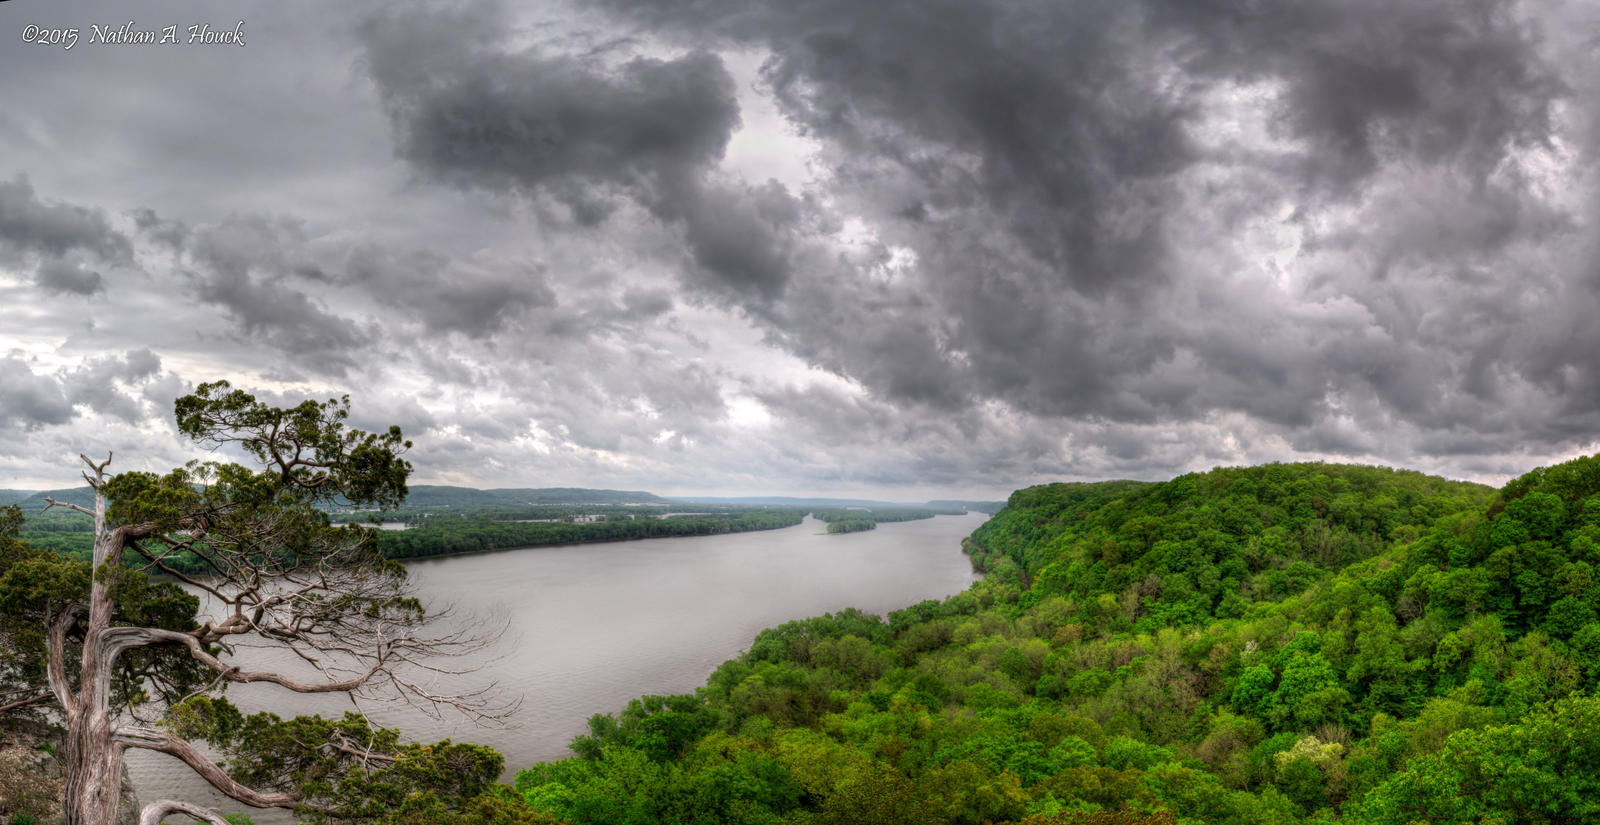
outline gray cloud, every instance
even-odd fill
[[[161,370],[161,358],[147,348],[125,352],[121,357],[111,356],[89,360],[62,378],[66,394],[72,404],[85,406],[100,414],[116,418],[129,424],[137,425],[165,407],[171,401],[165,398],[152,410],[140,396],[140,387],[158,377]],[[127,392],[118,387],[119,382],[133,391]]]
[[[414,250],[402,253],[369,245],[352,249],[344,261],[343,280],[358,285],[373,294],[380,303],[405,310],[417,316],[433,332],[454,331],[480,338],[504,328],[510,319],[521,315],[531,308],[553,306],[557,300],[537,267],[500,265],[486,269],[460,265],[440,253]]]
[[[1485,0],[1416,2],[1398,8],[1369,0],[1312,3],[1290,9],[1226,0],[1195,3],[1165,0],[1151,4],[1155,26],[1180,33],[1191,46],[1185,67],[1212,75],[1275,79],[1286,85],[1280,118],[1289,129],[1311,141],[1314,151],[1300,160],[1306,181],[1344,190],[1398,157],[1429,164],[1447,163],[1477,182],[1486,181],[1509,149],[1547,143],[1551,132],[1552,102],[1567,89],[1538,51],[1538,35],[1517,17],[1517,5]]]
[[[20,176],[10,181],[0,181],[0,252],[15,255],[31,254],[54,259],[72,252],[88,252],[108,261],[125,261],[131,254],[131,246],[126,237],[112,229],[104,215],[99,211],[67,203],[47,201],[38,197],[28,179]]]
[[[45,260],[39,265],[35,278],[36,284],[46,290],[61,293],[70,293],[82,295],[90,295],[105,291],[105,281],[99,272],[88,269],[81,263],[60,259]]]
[[[36,374],[26,360],[15,354],[9,354],[0,359],[0,385],[6,388],[0,395],[0,430],[32,430],[43,426],[67,423],[73,416],[72,405],[62,391],[59,382],[48,376]]]
[[[699,49],[671,59],[634,57],[609,68],[595,58],[512,50],[503,40],[508,25],[499,6],[482,5],[469,10],[379,15],[360,28],[368,67],[395,128],[398,154],[424,175],[463,186],[553,199],[566,206],[576,224],[595,227],[616,211],[618,195],[639,204],[659,219],[681,228],[692,280],[736,299],[767,303],[781,294],[790,276],[788,219],[797,212],[790,195],[775,183],[752,187],[714,183],[706,178],[741,123],[734,82],[719,56]],[[448,40],[433,36],[442,27],[464,33]]]
[[[88,359],[74,369],[57,371],[54,375],[36,369],[28,360],[14,352],[0,359],[0,385],[6,388],[0,401],[0,431],[34,431],[51,426],[69,424],[79,417],[79,407],[135,426],[147,419],[152,411],[140,397],[143,387],[158,378],[161,372],[160,358],[146,348],[117,355]]]
[[[420,169],[434,175],[491,189],[534,188],[576,179],[673,189],[685,177],[719,158],[739,117],[731,78],[716,55],[698,51],[673,60],[635,58],[608,72],[581,58],[509,52],[502,40],[507,23],[484,6],[477,11],[395,14],[375,17],[361,28],[368,66],[397,129],[397,152]],[[460,37],[437,37],[440,24],[455,30]]]
[[[198,300],[222,308],[243,335],[258,337],[296,359],[296,366],[338,376],[355,365],[356,351],[370,342],[370,336],[354,320],[335,314],[296,285],[293,276],[317,271],[312,263],[299,257],[305,239],[301,227],[292,221],[257,216],[231,219],[196,230],[190,253],[197,266],[189,272],[191,290]]]
[[[177,251],[184,247],[189,237],[189,229],[182,222],[160,217],[155,211],[147,207],[141,207],[134,210],[132,214],[139,232],[153,239],[170,250]]]

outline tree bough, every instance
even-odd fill
[[[176,401],[179,430],[206,447],[243,449],[259,466],[196,461],[163,476],[138,471],[107,476],[110,459],[97,463],[83,456],[95,507],[49,501],[94,517],[95,539],[87,598],[52,610],[46,633],[47,692],[15,699],[15,703],[54,698],[67,722],[65,821],[70,825],[109,825],[115,818],[125,750],[136,747],[174,755],[225,795],[247,806],[290,808],[311,817],[366,818],[386,793],[428,789],[410,777],[447,776],[452,795],[475,794],[499,776],[500,756],[483,747],[443,743],[437,748],[400,745],[394,731],[373,730],[354,713],[340,721],[301,717],[285,722],[264,713],[246,717],[212,692],[225,682],[270,684],[299,693],[346,692],[360,698],[410,701],[434,713],[453,707],[484,723],[503,719],[513,706],[490,706],[491,687],[449,695],[429,689],[413,671],[456,674],[437,660],[478,652],[494,638],[445,628],[407,588],[404,567],[380,557],[370,528],[330,525],[325,507],[391,505],[404,499],[410,466],[401,456],[409,446],[396,427],[378,435],[347,428],[348,398],[275,409],[219,381]],[[313,678],[234,664],[235,640],[247,638],[286,650],[310,668]],[[222,823],[216,813],[181,801],[163,800],[145,807],[140,822],[152,823],[171,813]],[[151,586],[142,572],[165,574],[203,595],[209,618],[196,620],[197,599],[171,586]],[[203,739],[233,760],[218,765],[190,740]],[[426,770],[429,759],[451,759],[467,771]],[[250,769],[256,761],[281,767],[273,771]]]

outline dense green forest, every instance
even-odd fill
[[[878,522],[869,518],[856,518],[852,519],[839,519],[827,522],[827,533],[846,533],[868,531],[876,528]]]
[[[966,543],[986,578],[964,594],[877,617],[850,610],[761,632],[745,655],[720,667],[694,696],[642,697],[617,714],[594,717],[571,759],[527,768],[516,775],[515,792],[532,810],[570,823],[669,822],[827,823],[1142,822],[1236,823],[1585,822],[1600,819],[1600,700],[1592,696],[1600,667],[1600,458],[1585,458],[1528,474],[1499,490],[1383,468],[1306,464],[1218,470],[1158,483],[1059,484],[1022,490]]]

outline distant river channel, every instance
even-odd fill
[[[519,549],[407,562],[413,580],[424,601],[452,604],[509,625],[482,671],[461,679],[460,689],[497,681],[500,696],[523,698],[510,728],[483,728],[450,713],[438,720],[410,707],[362,703],[377,724],[399,728],[406,739],[430,743],[445,738],[491,745],[506,756],[507,778],[530,764],[571,756],[567,746],[594,713],[616,713],[638,695],[691,693],[723,662],[742,653],[762,628],[851,607],[879,614],[964,591],[976,578],[959,544],[988,517],[977,513],[879,525],[875,530],[831,535],[812,517],[790,528],[733,534]],[[290,815],[251,809],[220,796],[175,759],[147,751],[129,751],[129,770],[142,802],[170,798],[212,805],[223,812],[246,811],[260,825],[292,822]],[[246,712],[268,710],[285,717],[314,713],[335,716],[353,708],[347,696],[294,694],[267,684],[231,687],[227,695]],[[236,661],[248,670],[261,663],[242,649]]]

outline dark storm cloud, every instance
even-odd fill
[[[160,358],[148,348],[126,352],[121,357],[113,356],[91,359],[62,378],[65,392],[72,404],[85,406],[100,414],[117,418],[129,424],[137,424],[146,419],[152,412],[136,394],[123,391],[118,384],[136,388],[159,375],[161,368]]]
[[[132,245],[128,238],[113,228],[102,212],[74,204],[47,200],[39,197],[27,178],[19,177],[10,181],[0,181],[0,265],[35,263],[34,283],[49,293],[87,296],[105,291],[105,279],[93,264],[127,265],[132,263]]]
[[[316,270],[313,262],[303,257],[305,239],[302,228],[293,220],[255,216],[230,219],[196,230],[189,253],[196,266],[189,274],[194,297],[221,308],[236,323],[243,334],[259,338],[294,358],[297,365],[319,372],[338,375],[355,366],[356,351],[370,342],[370,335],[353,320],[334,313],[299,287],[292,276]]]
[[[362,0],[306,16],[261,1],[242,5],[250,49],[1,50],[0,191],[0,425],[5,468],[90,448],[170,450],[170,402],[198,381],[227,376],[282,400],[350,391],[369,426],[403,423],[430,482],[524,485],[532,474],[582,485],[954,485],[976,478],[998,490],[1046,478],[1163,477],[1194,467],[1308,457],[1398,463],[1446,473],[1506,473],[1592,445],[1600,426],[1600,80],[1593,14],[1569,0],[1313,0],[1278,4],[1240,0],[598,0],[593,4],[437,4],[416,12]],[[106,0],[30,10],[67,26],[122,13]],[[148,0],[151,19],[191,13],[177,0]]]
[[[765,304],[781,295],[791,274],[789,218],[797,211],[779,185],[747,186],[716,183],[706,179],[740,122],[734,82],[719,56],[699,49],[671,59],[635,57],[608,68],[596,58],[511,50],[500,35],[507,27],[498,6],[480,6],[473,10],[381,15],[361,27],[366,63],[396,130],[397,153],[426,176],[468,187],[549,198],[566,206],[575,223],[592,227],[608,219],[623,196],[670,225],[681,227],[691,281],[739,300]],[[464,35],[446,40],[435,35],[442,27]]]
[[[140,388],[160,376],[161,360],[146,348],[121,354],[88,359],[77,368],[52,374],[35,370],[34,365],[14,353],[0,359],[0,385],[6,388],[0,395],[0,430],[36,430],[42,427],[69,423],[77,417],[79,407],[135,425],[147,418],[150,412],[138,397]]]
[[[977,204],[1003,222],[1013,241],[1055,264],[1054,277],[1092,292],[1160,275],[1163,240],[1158,205],[1168,177],[1196,156],[1183,127],[1188,108],[1185,83],[1168,84],[1143,63],[1151,53],[1126,41],[1142,35],[1137,7],[1127,3],[1003,4],[941,0],[935,2],[603,3],[659,28],[695,37],[703,31],[773,50],[764,74],[788,116],[837,148],[835,173],[848,185],[871,187],[896,199],[878,206],[894,214],[966,220],[963,211]],[[896,191],[894,178],[904,178],[908,190]]]
[[[1213,1],[998,3],[951,0],[884,3],[604,0],[600,5],[638,27],[692,48],[720,44],[769,50],[763,76],[787,117],[822,145],[835,198],[877,223],[881,240],[914,250],[918,264],[885,285],[862,278],[863,265],[808,267],[811,284],[790,283],[785,303],[763,313],[775,340],[809,360],[860,380],[883,397],[958,410],[981,399],[999,399],[1045,418],[1143,423],[1192,421],[1217,411],[1241,412],[1307,450],[1369,451],[1363,426],[1452,427],[1489,442],[1521,437],[1548,444],[1569,443],[1600,424],[1593,407],[1572,408],[1600,386],[1593,350],[1592,299],[1571,289],[1572,265],[1538,258],[1538,248],[1571,243],[1587,217],[1554,198],[1535,153],[1558,151],[1556,108],[1590,64],[1557,65],[1523,7],[1486,1],[1391,4],[1338,0],[1287,5]],[[1297,233],[1294,282],[1275,281],[1262,263],[1272,244],[1243,234],[1263,225]],[[1485,401],[1530,393],[1540,401],[1519,403],[1540,425],[1496,414]],[[1531,318],[1565,321],[1564,336],[1528,334]],[[1339,399],[1361,399],[1354,424]],[[1111,455],[1128,454],[1128,444],[1106,443]]]
[[[1537,53],[1538,37],[1515,17],[1516,5],[1495,0],[1423,0],[1399,5],[1371,0],[1342,0],[1289,6],[1234,0],[1161,0],[1150,4],[1152,28],[1175,32],[1185,38],[1185,67],[1210,75],[1283,80],[1287,86],[1281,118],[1289,130],[1312,141],[1316,151],[1303,160],[1306,179],[1344,190],[1397,155],[1426,163],[1451,163],[1474,180],[1485,180],[1510,147],[1546,143],[1551,131],[1551,101],[1566,89]]]
[[[421,169],[444,178],[496,189],[515,188],[537,189],[547,184],[591,180],[630,185],[641,183],[670,189],[720,157],[738,117],[732,82],[719,57],[702,51],[672,60],[636,58],[609,73],[578,57],[506,53],[498,35],[505,27],[499,16],[486,9],[476,13],[395,14],[375,18],[362,29],[369,69],[396,124],[399,154]],[[458,33],[458,37],[437,37],[440,25]]]
[[[58,381],[49,376],[36,374],[26,361],[14,354],[0,358],[0,385],[6,388],[0,395],[0,430],[30,430],[49,425],[66,423],[73,418],[73,409]]]
[[[35,281],[40,287],[53,292],[89,295],[104,291],[105,280],[98,272],[88,269],[81,263],[58,259],[43,261],[36,272]]]
[[[400,253],[366,244],[351,250],[345,261],[342,279],[370,291],[381,304],[402,309],[418,317],[431,332],[457,331],[472,337],[483,337],[503,329],[507,322],[532,308],[554,306],[555,298],[542,273],[531,266],[501,266],[485,271],[455,262],[440,253],[416,250]]]
[[[91,253],[106,261],[123,261],[131,256],[131,245],[127,238],[113,229],[102,212],[72,204],[45,200],[38,197],[28,179],[20,177],[10,181],[0,181],[0,253],[37,255],[54,259],[75,251]]]

